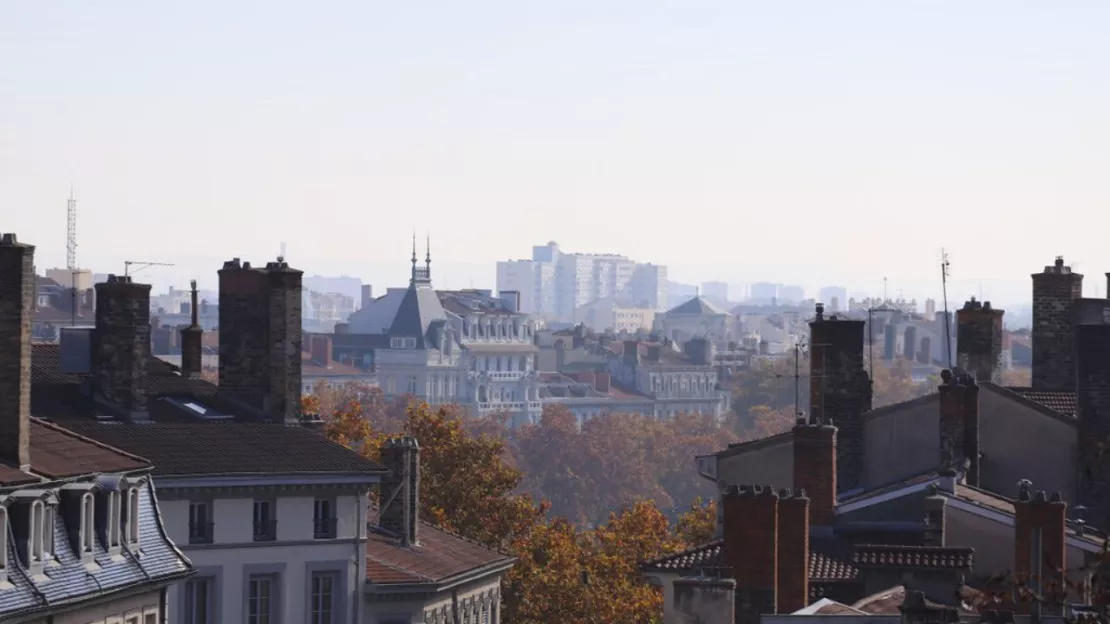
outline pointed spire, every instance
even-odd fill
[[[430,234],[426,233],[426,264],[430,267],[431,258],[430,255]]]
[[[411,277],[412,283],[415,283],[417,278],[417,265],[416,240],[416,234],[415,227],[413,231],[412,244],[412,249],[411,262],[412,266],[411,273]]]

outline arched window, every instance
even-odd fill
[[[35,501],[31,504],[29,529],[27,533],[29,544],[30,562],[39,562],[43,561],[44,555],[44,527],[45,508],[42,501]]]
[[[108,509],[106,533],[109,547],[119,547],[122,521],[121,514],[121,507],[122,503],[119,491],[113,491],[108,493]]]
[[[43,543],[42,552],[45,559],[53,558],[55,554],[55,530],[56,504],[48,504],[44,506],[44,511],[42,525],[43,529]]]
[[[126,537],[129,545],[133,546],[139,544],[139,520],[140,498],[141,492],[139,487],[132,487],[128,489],[127,500],[126,520],[127,532]]]
[[[95,545],[95,500],[92,493],[87,493],[82,496],[81,547],[83,553],[92,553]]]

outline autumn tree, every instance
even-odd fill
[[[717,499],[715,496],[707,499],[699,497],[695,499],[688,510],[680,516],[675,526],[675,533],[678,540],[683,543],[684,547],[691,547],[703,544],[713,539],[716,534],[717,524]]]

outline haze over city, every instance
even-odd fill
[[[40,264],[64,266],[65,199],[72,184],[80,203],[79,263],[102,272],[119,271],[125,259],[173,262],[174,269],[150,269],[145,279],[183,287],[192,276],[211,287],[218,263],[230,257],[272,259],[284,240],[297,265],[310,273],[352,274],[379,285],[404,283],[411,231],[432,233],[434,258],[449,286],[492,286],[495,260],[527,256],[531,245],[554,239],[569,251],[619,253],[668,266],[675,281],[798,282],[810,292],[830,283],[879,294],[883,275],[908,297],[938,296],[940,248],[950,252],[956,291],[1014,302],[1028,299],[1028,276],[1062,253],[1079,271],[1100,274],[1110,268],[1105,244],[1110,93],[1104,74],[1110,46],[1102,30],[1110,11],[1106,3],[924,2],[649,3],[629,2],[323,3],[231,4],[202,1],[177,6],[64,2],[8,4],[0,13],[0,59],[0,116],[0,202],[10,227],[40,244]]]

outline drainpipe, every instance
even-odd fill
[[[361,537],[363,531],[367,530],[367,521],[364,517],[368,503],[367,493],[360,490],[356,497],[355,520],[354,528],[355,532],[354,540],[356,569],[354,577],[356,586],[354,606],[352,612],[352,624],[361,624],[361,608],[364,597],[365,583],[365,573],[366,567],[364,559],[366,555],[366,549]]]

